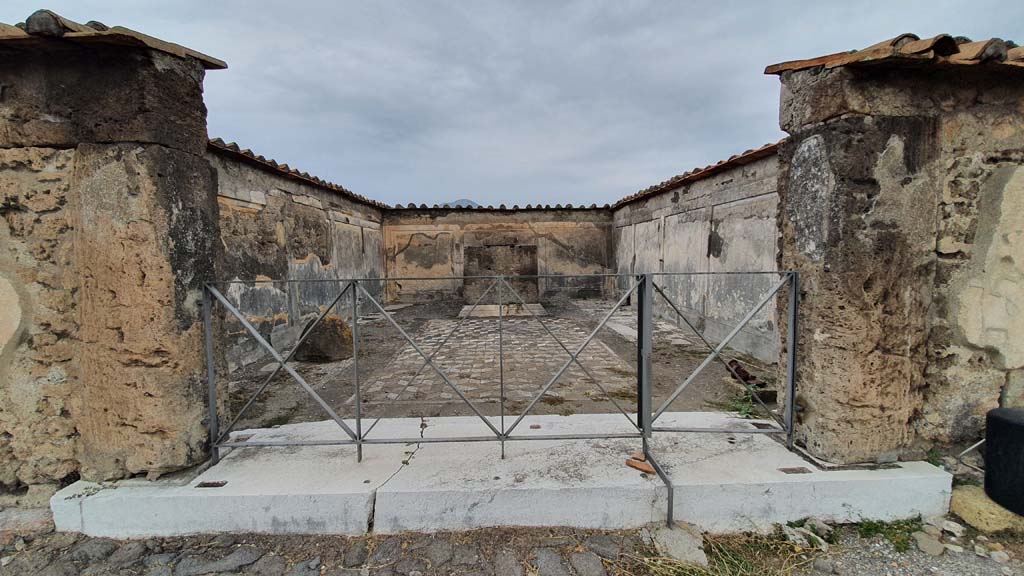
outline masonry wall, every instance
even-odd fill
[[[784,74],[781,125],[792,137],[782,146],[782,266],[800,269],[804,283],[800,330],[800,439],[817,455],[843,462],[920,456],[927,445],[973,439],[980,435],[985,412],[999,405],[1020,405],[1020,376],[1024,363],[1022,302],[1024,238],[1024,109],[1024,76],[1013,70],[965,66],[956,68],[811,70]]]
[[[203,282],[212,277],[217,250],[213,171],[202,156],[206,140],[202,85],[204,70],[198,62],[147,50],[107,49],[82,50],[58,42],[26,52],[5,53],[0,63],[0,237],[0,485],[8,490],[28,485],[52,485],[80,476],[96,480],[139,474],[156,475],[196,463],[205,455],[202,335],[198,304]]]
[[[616,249],[616,271],[621,274],[652,272],[727,272],[776,270],[777,242],[776,212],[778,160],[772,155],[691,183],[628,203],[615,210],[613,236]],[[714,342],[724,337],[778,280],[777,274],[712,276],[658,276],[656,280],[692,324]],[[766,361],[777,361],[779,348],[775,301],[768,304],[733,341],[734,348]],[[683,324],[663,300],[655,296],[655,311],[663,317]]]
[[[332,301],[344,284],[322,280],[365,278],[380,278],[383,274],[382,216],[379,208],[348,197],[338,192],[256,164],[238,154],[211,148],[206,157],[217,172],[221,241],[225,249],[219,279],[251,281],[224,285],[225,293],[278,350],[287,350],[298,337],[306,320]],[[226,333],[230,341],[227,357],[231,369],[265,358],[264,352],[240,325],[229,322]],[[380,282],[366,283],[368,292],[380,294]],[[275,282],[270,280],[314,280],[319,282],[296,283]],[[342,305],[335,310],[342,316],[348,314]]]
[[[438,278],[442,277],[502,274],[572,275],[609,273],[613,259],[613,249],[610,238],[611,216],[609,211],[600,209],[566,210],[509,210],[403,209],[385,213],[385,255],[388,278],[415,277]],[[437,279],[430,281],[388,281],[387,298],[392,301],[405,302],[438,299],[463,299],[474,302],[486,288],[482,282]],[[516,283],[515,287],[527,302],[557,298],[601,298],[611,286],[604,278],[542,278],[537,281]]]

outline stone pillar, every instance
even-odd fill
[[[997,63],[955,66],[913,61],[908,65],[813,67],[782,72],[781,127],[791,136],[780,148],[780,267],[801,271],[802,290],[798,364],[800,413],[797,439],[816,455],[840,463],[887,460],[903,456],[921,457],[923,445],[977,435],[984,411],[998,404],[1000,392],[1019,360],[1010,349],[1021,347],[1021,292],[1024,231],[1007,220],[1005,210],[1021,211],[1023,196],[1007,187],[1024,162],[1024,69]],[[994,267],[1006,267],[999,279],[982,280]],[[993,242],[998,245],[996,257],[983,255]],[[1006,322],[1017,313],[1016,329]],[[988,327],[971,327],[977,320]]]
[[[28,22],[26,35],[0,25],[0,287],[0,463],[0,485],[53,483],[78,473],[85,479],[100,480],[144,473],[155,475],[194,464],[202,460],[206,441],[203,342],[200,299],[204,282],[212,278],[219,245],[215,173],[203,156],[207,146],[206,111],[202,97],[203,68],[221,67],[182,48],[130,33],[87,28],[47,13],[36,13]],[[53,38],[71,30],[80,33],[75,40]]]

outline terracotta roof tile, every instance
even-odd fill
[[[383,209],[389,208],[388,205],[359,195],[341,186],[311,176],[307,173],[290,168],[287,164],[279,164],[275,161],[255,154],[249,149],[242,150],[235,142],[225,143],[221,138],[215,138],[208,141],[208,150],[251,164],[263,169],[285,177],[330,190],[345,197]]]
[[[431,207],[424,204],[417,205],[413,203],[391,206],[359,195],[343,187],[299,171],[288,166],[254,153],[248,149],[242,149],[234,142],[227,143],[218,137],[209,141],[209,148],[212,152],[229,156],[283,176],[328,189],[354,200],[383,209],[400,210],[490,211],[575,210],[609,210],[712,176],[718,173],[777,154],[778,143],[767,144],[757,149],[752,149],[705,167],[689,171],[621,199],[612,205],[607,204],[575,205],[571,204],[539,205],[528,204],[523,207],[515,205],[510,208],[503,204],[496,207],[492,205],[472,207],[468,206],[456,207],[435,204]]]
[[[24,23],[16,25],[0,24],[0,47],[17,49],[36,50],[52,47],[66,47],[68,43],[87,45],[103,45],[153,49],[182,58],[189,58],[197,60],[207,69],[223,69],[228,67],[225,62],[197,51],[152,37],[130,29],[118,26],[110,27],[95,21],[83,25],[63,17],[49,10],[38,10],[29,16]]]
[[[983,41],[963,43],[958,45],[958,52],[950,56],[950,60],[960,62],[975,62],[994,61],[1001,62],[1006,60],[1007,56],[1007,45],[1003,40],[996,38]]]
[[[621,199],[610,207],[614,209],[639,200],[653,196],[714,175],[718,173],[762,159],[777,154],[778,145],[782,142],[767,144],[759,148],[745,151],[741,154],[732,156],[727,160],[720,161],[715,164],[685,172],[660,183],[639,191]]]
[[[801,70],[818,67],[833,68],[844,66],[859,66],[893,64],[905,65],[909,64],[942,66],[955,65],[985,65],[999,67],[1005,65],[1016,67],[1024,66],[1024,57],[1010,57],[1009,53],[1017,48],[1010,49],[1011,44],[1001,39],[995,38],[977,42],[944,34],[922,40],[914,34],[901,35],[878,43],[861,50],[837,53],[809,59],[785,62],[768,66],[765,70],[765,74],[780,74],[787,71]]]

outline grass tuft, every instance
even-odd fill
[[[755,414],[756,408],[754,400],[749,392],[745,390],[731,397],[728,404],[728,410],[737,413],[740,417],[750,419]]]
[[[869,538],[880,536],[891,542],[895,550],[899,552],[906,552],[910,547],[912,533],[922,530],[922,522],[920,517],[913,519],[890,522],[872,521],[862,521],[856,525],[858,535],[863,538]]]
[[[708,557],[708,567],[682,563],[677,560],[656,555],[629,558],[631,565],[622,567],[625,574],[649,574],[653,576],[790,576],[795,570],[812,562],[814,555],[785,540],[780,533],[768,536],[753,534],[731,535],[704,535],[705,551]]]

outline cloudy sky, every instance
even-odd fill
[[[765,2],[599,1],[576,2],[293,1],[178,0],[171,2],[48,0],[46,6],[78,22],[92,20],[128,27],[226,59],[228,70],[210,72],[205,82],[210,134],[388,203],[437,203],[466,197],[484,204],[606,203],[677,174],[783,137],[777,122],[778,79],[762,74],[767,64],[863,47],[907,31],[925,37],[943,32],[980,39],[995,36],[1024,42],[1024,1]],[[41,5],[36,1],[6,0],[0,6],[0,22],[20,22]]]

